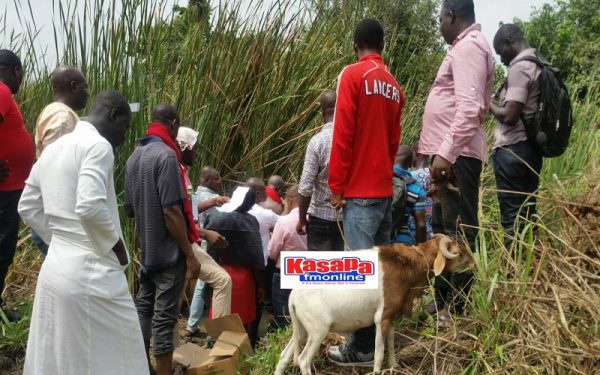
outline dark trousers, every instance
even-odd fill
[[[180,306],[179,301],[185,283],[186,269],[185,259],[183,257],[173,266],[161,270],[149,272],[140,271],[140,286],[135,303],[144,340],[147,346],[152,336],[154,339],[153,354],[157,356],[173,352],[174,348],[174,330],[178,319]]]
[[[281,277],[278,269],[273,275],[272,284],[272,297],[273,315],[274,319],[271,323],[271,329],[284,328],[288,326],[289,309],[288,305],[291,289],[283,289],[280,287]]]
[[[471,249],[475,252],[475,244],[478,232],[478,202],[482,161],[474,158],[460,156],[456,161],[453,167],[455,178],[455,185],[459,188],[458,192],[449,189],[445,186],[441,187],[439,193],[439,201],[433,205],[432,226],[434,233],[443,233],[460,241],[464,238]],[[453,273],[443,272],[435,281],[435,299],[438,309],[446,307],[453,307],[456,313],[460,313],[464,310],[465,296],[469,293],[474,273],[466,271],[459,273]]]
[[[527,220],[531,219],[536,212],[536,198],[529,195],[537,192],[539,185],[539,174],[541,170],[543,158],[526,140],[515,144],[494,150],[493,159],[495,177],[502,224],[506,238],[505,243],[509,246],[516,231],[522,232]]]
[[[3,306],[2,294],[5,287],[5,279],[9,268],[13,261],[16,249],[20,220],[17,209],[22,190],[16,191],[0,191],[0,306]]]
[[[340,227],[343,231],[343,222],[339,221],[339,227],[337,221],[332,221],[323,219],[310,215],[309,216],[309,222],[307,226],[307,247],[309,251],[344,251],[344,245],[343,238],[340,231]]]

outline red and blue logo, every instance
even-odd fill
[[[358,257],[352,256],[340,258],[338,252],[338,258],[328,259],[316,259],[303,256],[294,256],[284,257],[282,265],[282,271],[283,275],[297,277],[300,282],[328,282],[357,283],[364,283],[368,276],[375,275],[375,262],[368,260],[364,260]]]

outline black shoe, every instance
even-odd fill
[[[333,346],[329,348],[328,352],[329,356],[328,355],[329,361],[339,366],[348,367],[372,367],[374,364],[374,352],[364,353],[353,350],[349,345],[345,345]]]
[[[21,315],[14,311],[5,307],[2,307],[1,309],[4,315],[8,321],[13,323],[16,322],[20,321],[22,319]]]

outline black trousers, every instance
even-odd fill
[[[439,191],[439,202],[433,205],[432,225],[433,232],[446,234],[460,241],[464,238],[471,249],[475,252],[475,244],[478,233],[478,204],[480,181],[480,177],[482,170],[482,161],[475,158],[460,156],[456,161],[453,167],[453,171],[456,178],[455,184],[459,189],[458,193],[444,186]],[[446,307],[452,307],[456,313],[460,313],[464,310],[465,298],[468,294],[473,280],[473,273],[469,271],[458,273],[443,272],[435,281],[435,299],[438,309]]]
[[[0,191],[0,306],[3,306],[2,294],[5,287],[5,279],[9,268],[13,261],[16,249],[20,220],[17,209],[19,200],[21,196],[22,190],[16,191]]]
[[[530,220],[536,212],[536,198],[530,195],[537,192],[539,185],[539,176],[542,166],[543,158],[526,140],[512,145],[496,149],[493,154],[494,170],[502,224],[506,238],[505,243],[509,246],[516,231],[521,232],[526,224],[525,220]]]
[[[307,230],[307,247],[309,251],[344,251],[344,243],[340,228],[343,230],[343,223],[339,222],[339,228],[337,221],[332,221],[323,219],[310,215],[309,216]]]

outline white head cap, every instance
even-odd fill
[[[179,127],[178,134],[176,139],[180,147],[181,151],[190,150],[193,148],[197,141],[197,138],[199,133],[193,129],[188,127]]]

